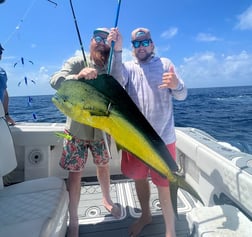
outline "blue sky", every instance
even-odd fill
[[[130,35],[132,30],[138,27],[145,27],[151,30],[153,40],[156,46],[156,55],[170,58],[174,63],[179,73],[189,88],[231,86],[252,85],[252,0],[179,0],[175,1],[163,0],[151,1],[121,0],[121,4],[118,25],[123,37],[123,60],[131,59]],[[50,87],[49,80],[51,75],[60,68],[65,60],[80,51],[80,47],[71,11],[69,0],[55,0],[56,5],[46,0],[6,0],[0,7],[0,14],[1,18],[0,25],[0,41],[5,49],[0,65],[8,72],[8,89],[10,96],[55,94],[55,91]],[[88,52],[90,39],[93,29],[100,27],[113,27],[115,22],[118,0],[72,0],[85,51]],[[27,77],[27,86],[23,81]],[[24,58],[24,64],[20,61]]]

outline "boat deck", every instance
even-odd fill
[[[79,206],[79,211],[80,237],[88,236],[91,237],[103,237],[107,236],[114,237],[112,236],[128,237],[128,228],[134,220],[140,216],[140,207],[134,187],[134,181],[127,179],[123,179],[111,178],[111,196],[114,202],[118,204],[121,208],[122,215],[120,219],[115,219],[104,207],[101,202],[102,196],[100,187],[97,181],[88,180],[82,182],[81,195]],[[151,190],[151,196],[150,205],[153,218],[152,224],[145,227],[140,236],[163,237],[165,228],[164,227],[162,212],[159,205],[158,195],[156,187],[155,187],[150,180]],[[178,190],[178,218],[176,221],[176,229],[177,237],[185,237],[190,236],[189,229],[185,214],[191,210],[196,204],[194,200],[184,190]]]

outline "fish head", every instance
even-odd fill
[[[73,109],[74,111],[75,104],[71,103],[71,99],[69,99],[69,97],[67,95],[63,94],[57,92],[52,98],[52,101],[58,109],[66,115],[72,114]]]
[[[94,125],[89,121],[95,117],[109,116],[109,109],[110,103],[109,99],[102,94],[93,88],[94,87],[86,82],[89,81],[84,79],[82,80],[67,80],[61,83],[60,87],[56,93],[52,98],[52,101],[55,105],[62,113],[76,121],[82,123],[89,125]]]

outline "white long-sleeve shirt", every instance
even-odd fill
[[[174,98],[178,100],[184,100],[187,96],[187,90],[183,82],[179,77],[179,84],[175,90],[157,88],[162,82],[162,76],[164,72],[168,72],[171,65],[173,65],[171,61],[167,58],[153,57],[151,60],[145,63],[140,63],[137,61],[131,61],[123,63],[123,81],[121,82],[130,96],[147,119],[166,144],[170,144],[176,141],[174,124],[173,105],[172,99]]]

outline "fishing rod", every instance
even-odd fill
[[[111,45],[109,57],[108,64],[107,74],[110,74],[111,68],[112,59],[114,50],[114,46],[115,42],[113,41],[112,40]],[[114,27],[116,28],[118,24],[119,14],[120,10],[121,0],[118,0],[117,11],[116,16],[115,23]],[[108,152],[109,157],[112,158],[108,144],[107,137],[106,138],[106,134],[103,130],[102,132],[105,143],[106,148]]]
[[[75,26],[77,33],[81,49],[84,61],[84,64],[86,68],[88,65],[87,60],[85,54],[83,45],[82,40],[81,38],[79,29],[76,17],[73,6],[72,1],[73,0],[70,0],[70,4],[72,13],[74,20]]]
[[[70,4],[73,17],[74,18],[75,26],[77,33],[83,56],[85,68],[86,67],[88,66],[87,61],[85,54],[79,29],[77,21],[74,10],[72,2],[72,0],[70,0]],[[112,55],[113,57],[114,47],[115,42],[113,40],[111,43],[110,53],[108,63],[108,67],[107,74],[110,74],[111,69]],[[108,152],[109,157],[112,158],[109,147],[106,134],[103,130],[102,133],[105,144],[106,149]],[[119,14],[121,2],[121,0],[118,0],[118,5],[117,10],[115,23],[114,27],[116,28],[118,24]]]
[[[111,45],[110,52],[108,62],[107,74],[110,74],[111,68],[112,59],[113,55],[115,42],[113,41],[112,40]],[[121,0],[118,0],[118,3],[116,16],[115,23],[114,27],[116,28],[118,24],[119,14],[120,10]],[[105,131],[102,131],[103,136],[105,143],[106,148],[108,152],[109,157],[112,158],[108,144],[108,143]]]
[[[110,74],[111,69],[112,57],[113,55],[115,42],[113,40],[111,43],[110,55],[109,56],[108,65],[107,74]],[[121,3],[121,0],[118,0],[118,4],[117,8],[116,17],[115,21],[114,28],[116,28],[118,24],[119,15]]]

